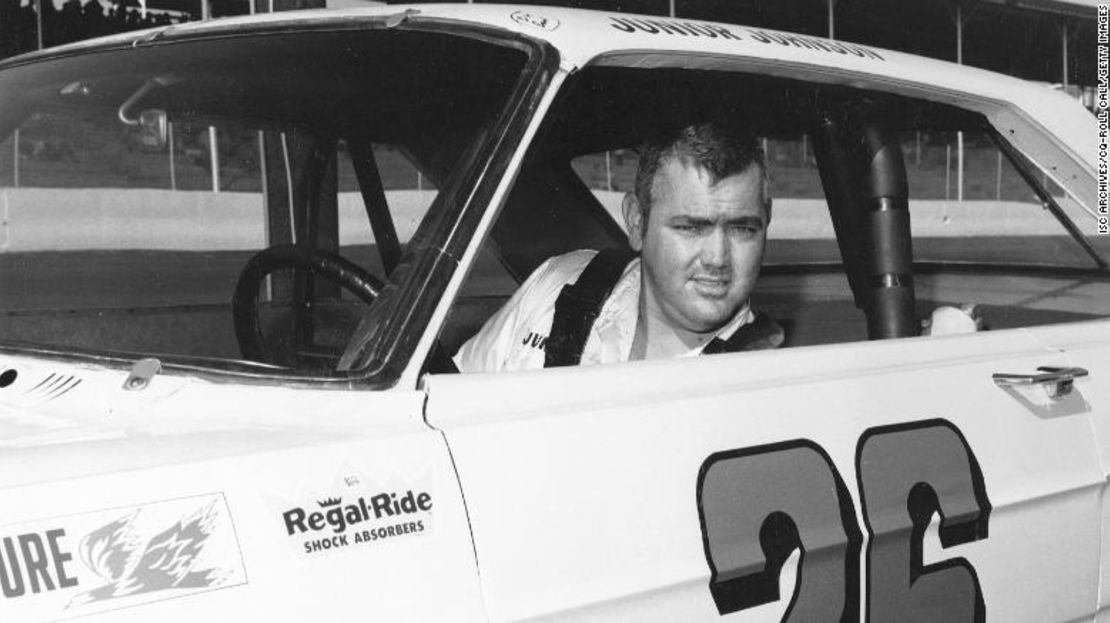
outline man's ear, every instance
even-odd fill
[[[643,218],[642,206],[634,193],[626,193],[622,203],[622,212],[628,234],[630,248],[638,252],[642,250]]]

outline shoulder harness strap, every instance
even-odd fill
[[[784,329],[767,315],[757,312],[752,322],[741,326],[726,340],[715,337],[703,348],[702,355],[755,350],[772,349],[781,346],[785,337]]]
[[[545,368],[578,365],[591,330],[604,304],[629,263],[635,256],[634,252],[624,249],[603,249],[593,258],[574,283],[565,285],[556,300],[553,321],[545,349]]]

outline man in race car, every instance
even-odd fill
[[[634,192],[624,196],[622,210],[632,250],[579,250],[551,258],[537,268],[508,301],[457,353],[454,360],[462,372],[523,370],[570,365],[599,364],[779,347],[783,340],[783,330],[768,317],[753,311],[748,300],[759,274],[771,212],[771,200],[763,150],[755,136],[741,127],[698,123],[646,142],[641,148]]]

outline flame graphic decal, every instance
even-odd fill
[[[169,589],[193,589],[220,586],[231,573],[217,568],[194,570],[197,561],[213,531],[219,512],[216,502],[212,501],[146,541],[135,532],[134,523],[141,510],[137,510],[90,533],[82,539],[79,549],[81,560],[108,583],[78,595],[71,600],[67,608],[84,604]]]

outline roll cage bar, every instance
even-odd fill
[[[913,282],[913,259],[905,163],[894,124],[887,109],[879,102],[862,100],[846,106],[821,105],[818,128],[814,132],[815,154],[843,261],[856,305],[866,314],[869,340],[910,336],[918,333]]]
[[[918,331],[913,280],[913,258],[906,169],[890,105],[878,99],[856,97],[854,101],[845,101],[831,93],[818,98],[818,121],[812,131],[816,159],[847,278],[856,304],[866,314],[869,339],[883,339],[916,335]],[[1102,272],[1110,269],[1110,265],[1097,252],[1053,196],[1034,175],[1034,165],[999,135],[996,129],[984,122],[983,128],[1041,201]]]

